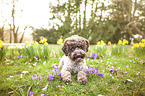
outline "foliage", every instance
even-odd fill
[[[49,30],[42,28],[41,29],[37,29],[32,33],[33,37],[34,40],[38,42],[40,41],[40,39],[44,38],[42,37],[46,38],[48,43],[51,44],[56,44],[56,42],[60,37],[60,32],[55,29],[54,28]]]
[[[135,43],[133,44],[135,53],[137,56],[140,55],[141,55],[145,54],[145,39],[142,39],[141,42],[137,43]]]
[[[8,50],[7,51],[7,46],[4,46],[4,44],[2,40],[0,40],[0,65],[3,61],[4,63],[5,57],[6,59],[6,54]]]
[[[140,41],[134,37],[135,34],[139,34],[143,36],[144,39],[145,37],[144,29],[143,27],[145,23],[144,14],[144,7],[143,5],[144,1],[142,0],[113,0],[109,1],[103,0],[105,1],[99,0],[82,0],[76,1],[78,0],[72,1],[73,0],[62,1],[58,0],[57,5],[50,4],[51,11],[53,15],[52,19],[51,17],[52,22],[55,20],[59,21],[59,24],[58,22],[50,23],[53,25],[52,29],[46,30],[45,31],[36,29],[34,32],[33,36],[35,40],[38,40],[39,36],[47,37],[48,41],[52,43],[57,43],[52,41],[56,41],[58,38],[62,37],[63,39],[72,35],[76,34],[84,37],[90,40],[90,43],[93,44],[100,40],[104,40],[105,42],[110,41],[113,43],[118,43],[116,42],[120,39],[127,39],[129,42],[133,37],[135,41]],[[86,16],[89,12],[90,14],[90,18]],[[104,16],[103,13],[108,13],[108,15]],[[90,6],[90,11],[86,9]],[[105,5],[107,4],[105,2],[109,3],[109,5]],[[50,36],[49,34],[56,34]],[[84,10],[82,7],[80,6],[84,6]],[[53,36],[53,38],[50,37]]]

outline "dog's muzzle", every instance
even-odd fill
[[[76,62],[80,62],[83,61],[83,60],[86,56],[86,52],[84,50],[80,49],[77,49],[71,53],[71,59]]]

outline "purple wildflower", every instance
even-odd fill
[[[88,73],[90,72],[86,70],[86,71],[83,72]]]
[[[98,72],[98,74],[100,77],[104,77],[102,73]]]
[[[92,70],[92,74],[94,74],[98,73],[98,69],[96,67],[93,72]]]
[[[58,79],[61,80],[63,78],[61,77]]]
[[[117,72],[117,70],[114,70],[114,72]]]
[[[31,91],[30,89],[30,96],[33,96],[34,92],[35,91]]]
[[[88,67],[88,70],[91,71],[95,68],[92,67]]]
[[[38,58],[38,55],[35,56]]]
[[[87,57],[90,59],[90,58],[94,59],[98,58],[98,54],[93,53],[92,56]]]
[[[44,93],[39,96],[45,96],[47,94],[45,93]]]
[[[110,72],[113,72],[113,68],[112,69],[111,67]]]
[[[36,79],[35,78],[34,74],[32,77],[32,80]]]
[[[98,54],[93,53],[92,55],[93,59],[94,59],[98,58]]]
[[[56,67],[56,70],[54,67],[52,70],[53,72],[58,71]]]
[[[51,72],[48,76],[49,80],[50,81],[54,79],[54,75],[52,75]]]
[[[38,79],[39,78],[37,73],[35,80],[36,79]]]
[[[138,70],[137,75],[139,75],[140,71],[139,72]]]
[[[61,76],[61,72],[60,72],[56,75]]]
[[[40,76],[38,77],[41,79],[44,77]]]
[[[17,56],[18,60],[19,59],[23,56]]]

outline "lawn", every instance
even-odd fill
[[[17,56],[21,54],[20,50],[12,50],[16,52],[10,52],[11,50],[7,51],[7,56],[11,55],[13,53],[14,55],[10,57],[7,57],[7,60],[3,62],[0,66],[0,96],[45,96],[96,96],[100,95],[107,96],[105,95],[112,96],[123,96],[121,95],[128,96],[143,96],[145,93],[145,55],[136,55],[132,46],[124,46],[122,50],[123,51],[122,53],[114,54],[114,55],[109,53],[112,52],[113,54],[114,47],[109,47],[109,46],[104,48],[105,52],[103,52],[103,56],[100,56],[94,59],[90,59],[86,57],[87,65],[91,68],[97,68],[99,72],[99,73],[103,74],[102,76],[97,73],[95,74],[91,74],[94,69],[89,72],[87,76],[88,78],[88,83],[85,85],[80,85],[77,81],[77,74],[72,74],[72,82],[69,84],[65,84],[61,79],[59,75],[58,77],[59,70],[53,70],[57,67],[61,57],[63,56],[63,54],[61,50],[61,46],[57,45],[48,45],[48,48],[51,50],[44,52],[49,54],[49,55],[46,60],[46,58],[45,54],[40,54],[42,50],[41,51],[38,47],[39,54],[37,58],[37,55],[35,58],[27,60],[26,57],[20,58]],[[99,50],[101,49],[96,49],[96,46],[91,45],[89,48],[88,56],[92,56],[93,53],[99,54]],[[54,74],[54,79],[49,80],[50,72],[53,76]],[[41,55],[45,58],[39,58],[39,55]],[[44,46],[39,47],[43,49]]]

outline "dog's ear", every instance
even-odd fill
[[[62,50],[65,54],[67,57],[69,53],[69,49],[67,40],[65,41],[64,42],[62,48]]]
[[[85,42],[86,42],[85,47],[86,52],[88,52],[89,44],[90,46],[89,40],[86,39]]]

